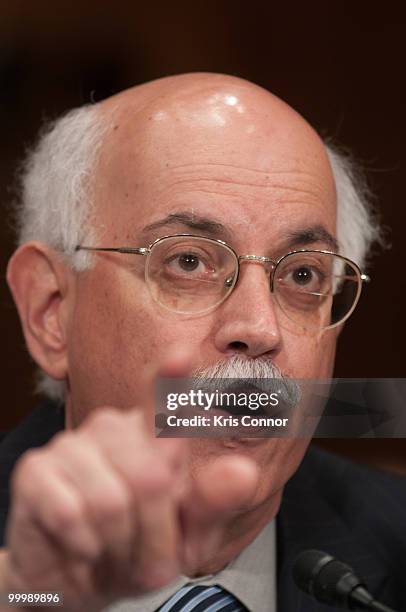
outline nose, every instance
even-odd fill
[[[268,267],[258,262],[242,262],[240,269],[240,275],[237,285],[230,296],[223,303],[219,308],[220,315],[215,337],[216,348],[222,353],[229,355],[238,354],[253,357],[264,355],[275,357],[281,349],[282,337],[276,315],[274,299],[270,289],[270,278]]]

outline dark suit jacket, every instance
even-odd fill
[[[299,552],[308,548],[316,548],[330,553],[352,566],[365,581],[370,590],[378,599],[399,611],[406,612],[406,479],[356,465],[334,455],[311,448],[308,452],[299,469],[286,486],[280,511],[277,518],[278,584],[278,612],[329,612],[332,608],[315,602],[307,595],[300,592],[292,581],[291,572],[293,561]],[[48,402],[36,410],[14,430],[5,436],[0,444],[0,545],[4,544],[4,531],[9,503],[8,485],[10,474],[16,461],[27,449],[43,445],[56,433],[64,428],[64,410]]]

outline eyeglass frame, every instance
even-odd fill
[[[355,267],[358,273],[360,281],[356,298],[352,307],[343,319],[331,325],[321,328],[322,330],[331,329],[342,324],[351,316],[357,305],[361,294],[363,283],[372,281],[370,277],[361,271],[357,263],[345,256],[332,251],[316,249],[301,249],[291,251],[283,255],[275,261],[270,257],[251,254],[243,255],[238,255],[234,249],[229,244],[222,240],[195,234],[183,233],[160,236],[146,247],[94,247],[78,245],[75,248],[75,252],[82,250],[97,252],[116,252],[124,254],[133,254],[149,257],[155,245],[166,239],[171,238],[181,237],[202,239],[217,243],[230,250],[233,254],[237,263],[237,272],[234,282],[229,291],[222,300],[206,311],[194,314],[203,314],[216,308],[229,297],[234,290],[238,282],[240,274],[240,261],[245,261],[256,262],[266,264],[272,264],[272,270],[270,276],[270,291],[274,294],[274,280],[275,272],[277,268],[283,260],[292,255],[300,253],[320,253],[335,256]]]

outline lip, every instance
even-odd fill
[[[271,397],[272,393],[278,395],[278,407],[273,404],[265,405],[261,404],[254,412],[259,416],[275,416],[277,419],[277,412],[287,409],[293,408],[298,405],[300,397],[300,388],[289,379],[273,377],[269,378],[258,378],[236,379],[230,378],[210,379],[206,381],[197,381],[196,385],[199,389],[213,393],[219,391],[223,394],[232,394],[236,397],[243,395],[248,398],[251,394],[267,394]],[[226,411],[235,416],[247,414],[248,407],[243,405],[227,406]],[[220,405],[219,409],[223,409]]]

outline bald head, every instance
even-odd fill
[[[233,182],[235,172],[255,187],[266,186],[271,181],[283,188],[290,172],[292,176],[291,191],[303,187],[308,199],[334,200],[334,184],[324,146],[317,134],[299,114],[278,98],[260,87],[241,79],[224,75],[197,73],[164,78],[127,90],[101,103],[101,110],[112,120],[100,161],[97,202],[102,202],[106,193],[110,192],[113,182],[116,202],[130,199],[134,204],[142,199],[145,185],[157,181],[175,183],[179,181],[193,178],[184,172],[187,167],[197,173],[199,168],[204,172],[199,178],[201,188],[210,190],[211,186],[207,170],[217,168],[217,180]]]
[[[224,155],[225,148],[239,143],[238,150],[243,144],[247,151],[256,150],[259,143],[264,143],[270,148],[282,145],[297,150],[297,160],[305,153],[317,159],[321,163],[326,161],[324,145],[313,129],[300,115],[280,99],[262,88],[242,79],[221,74],[193,73],[160,79],[127,90],[110,98],[101,104],[102,111],[113,114],[114,122],[111,144],[120,148],[133,134],[139,138],[139,146],[156,138],[162,141],[166,136],[170,141],[171,148],[184,146],[186,138],[190,147],[192,137],[205,148],[217,142],[222,143],[220,157]],[[266,171],[270,169],[265,158],[260,169]]]

